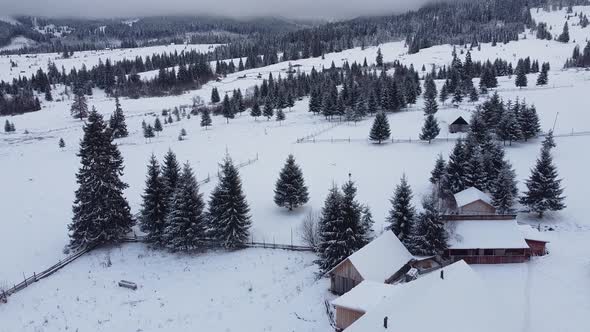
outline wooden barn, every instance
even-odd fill
[[[515,220],[456,220],[446,222],[447,229],[449,233],[449,247],[444,253],[444,258],[453,261],[463,260],[470,264],[492,264],[521,263],[527,261],[530,256],[530,248]]]
[[[550,242],[541,232],[534,228],[529,225],[520,225],[518,226],[523,234],[525,240],[530,248],[530,256],[543,256],[547,254],[547,250],[546,245]]]
[[[459,192],[454,195],[455,205],[455,213],[459,215],[492,215],[496,214],[496,209],[491,203],[491,197],[475,187],[470,187],[460,192]]]
[[[333,293],[341,295],[349,291],[363,281],[368,280],[381,283],[390,283],[400,278],[411,268],[411,264],[415,259],[392,231],[386,231],[365,246],[341,262],[328,272],[331,282],[331,287],[330,289]]]
[[[510,327],[510,320],[500,319],[495,314],[500,306],[495,297],[490,294],[483,280],[465,262],[459,261],[440,270],[425,275],[412,282],[401,284],[375,286],[377,290],[372,290],[373,286],[367,287],[366,292],[356,292],[356,289],[334,301],[335,306],[353,308],[353,312],[360,314],[359,318],[342,321],[346,326],[343,332],[384,332],[389,331],[398,332],[402,331],[423,332],[441,331],[466,332],[485,332],[514,331]]]
[[[449,125],[449,132],[452,133],[456,133],[461,132],[459,133],[464,133],[469,131],[469,125],[468,123],[463,117],[459,116],[456,120]]]

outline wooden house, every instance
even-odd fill
[[[452,133],[464,133],[469,131],[469,125],[468,123],[463,117],[459,116],[456,120],[449,125],[449,132]]]
[[[446,222],[447,230],[449,233],[449,247],[444,253],[444,258],[453,261],[463,260],[470,264],[492,264],[521,263],[527,261],[530,256],[530,248],[526,241],[522,232],[518,227],[515,220],[455,220]]]
[[[529,225],[518,225],[519,228],[523,234],[525,240],[530,248],[530,256],[543,256],[547,254],[547,250],[546,245],[550,242],[541,232],[534,228]]]
[[[390,296],[393,292],[396,286],[367,280],[362,282],[356,287],[333,301],[331,302],[335,309],[335,324],[337,329],[341,330],[345,329],[365,314],[369,309]]]
[[[349,308],[361,316],[356,319],[342,320],[339,322],[348,324],[343,332],[384,332],[388,331],[399,332],[403,331],[422,332],[442,331],[463,332],[484,332],[513,331],[510,320],[498,319],[497,313],[500,305],[492,295],[481,278],[464,261],[459,261],[440,270],[425,275],[412,282],[402,284],[375,286],[369,285],[368,289],[358,288],[367,292],[356,292],[356,289],[334,301],[334,305]],[[378,287],[375,292],[372,287]],[[336,318],[338,322],[338,312]]]
[[[459,215],[492,215],[496,214],[496,208],[492,205],[490,196],[474,187],[470,187],[460,192],[459,192],[454,195],[455,205],[455,213]]]
[[[328,272],[331,282],[331,291],[336,294],[344,294],[365,280],[375,281],[381,283],[390,283],[400,278],[411,268],[411,264],[415,259],[392,231],[386,231],[365,246],[345,259]]]

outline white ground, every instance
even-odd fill
[[[80,259],[59,273],[10,298],[8,305],[0,305],[0,331],[57,331],[75,327],[84,330],[122,330],[132,324],[134,329],[171,331],[186,330],[197,324],[213,331],[251,330],[298,331],[328,330],[322,301],[328,297],[326,280],[313,283],[314,255],[260,250],[187,256],[148,251],[142,245],[127,245],[111,250],[112,268],[101,268],[105,249]],[[138,211],[144,183],[146,162],[153,151],[160,158],[171,147],[181,161],[190,161],[200,180],[214,173],[227,150],[237,163],[258,156],[260,160],[240,170],[253,219],[252,236],[257,241],[298,244],[297,228],[307,211],[320,209],[331,183],[343,184],[350,172],[357,183],[359,201],[370,204],[379,231],[389,208],[389,198],[403,173],[407,175],[417,203],[429,189],[428,176],[438,153],[447,156],[454,142],[384,144],[378,146],[365,142],[372,120],[340,125],[319,135],[316,139],[351,138],[351,143],[293,143],[299,138],[335,125],[307,112],[307,98],[299,102],[283,123],[260,119],[256,122],[246,114],[226,124],[223,118],[214,116],[212,129],[202,130],[196,117],[166,126],[161,136],[146,143],[141,134],[141,119],[151,122],[162,109],[190,103],[196,94],[208,101],[213,85],[226,92],[238,87],[245,89],[258,82],[256,74],[278,73],[288,65],[284,63],[248,71],[247,79],[236,79],[245,72],[233,74],[221,82],[208,84],[200,90],[174,97],[122,100],[131,136],[118,141],[127,166],[123,178],[131,187],[125,192],[134,212]],[[82,124],[68,115],[71,100],[45,103],[42,111],[8,118],[16,125],[17,133],[0,135],[0,180],[2,184],[0,229],[4,231],[0,245],[0,283],[13,283],[62,259],[62,249],[68,242],[66,225],[70,222],[78,159],[76,155]],[[587,173],[589,136],[556,137],[555,161],[564,180],[567,210],[547,215],[542,224],[553,227],[549,256],[521,265],[475,267],[494,289],[505,294],[509,319],[522,331],[584,331],[590,322],[589,258],[587,240],[590,231],[585,194],[590,183]],[[536,105],[544,131],[552,127],[557,113],[556,134],[590,130],[589,115],[590,72],[560,69],[573,48],[574,43],[562,44],[552,41],[540,41],[527,34],[528,39],[473,51],[473,59],[517,58],[527,56],[551,63],[548,87],[535,88],[535,75],[528,76],[530,87],[515,89],[513,79],[501,78],[498,90],[504,99],[520,98]],[[310,203],[291,214],[273,205],[273,185],[288,153],[293,153],[302,167],[310,192]],[[406,55],[401,42],[381,45],[386,61],[398,59],[419,69],[423,63],[449,64],[452,46],[431,47],[413,55]],[[540,139],[507,147],[507,153],[515,168],[521,190],[540,148]],[[394,137],[416,139],[423,120],[419,102],[411,111],[388,115]],[[298,60],[303,71],[345,59],[372,62],[377,48],[350,50],[316,59]],[[457,110],[445,104],[437,114],[443,128],[441,138],[447,137],[445,125],[460,115],[467,117],[475,105],[465,102]],[[107,117],[114,108],[114,101],[97,91],[89,102]],[[59,57],[54,54],[33,58],[19,57],[19,69],[46,65],[47,58]],[[132,279],[141,285],[135,294],[115,287],[118,279]],[[151,54],[155,50],[110,50],[112,58]],[[543,13],[542,18],[561,31],[564,13]],[[570,34],[578,41],[583,41],[590,31],[570,24]],[[98,54],[69,61],[70,67],[98,61]],[[176,139],[181,128],[188,130],[188,140],[180,142]],[[521,214],[519,221],[537,224],[536,218]],[[12,77],[7,65],[0,65],[0,76]],[[207,195],[217,182],[213,181],[200,188]],[[57,146],[60,136],[68,145],[62,152]],[[590,16],[590,6],[583,10]]]

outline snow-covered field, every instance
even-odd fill
[[[314,280],[313,254],[252,249],[230,253],[222,252],[182,255],[147,250],[142,244],[125,245],[93,252],[49,278],[10,298],[8,305],[0,305],[0,331],[118,330],[171,331],[193,329],[196,324],[204,331],[328,331],[323,301],[330,298],[326,279]],[[168,149],[175,151],[180,161],[190,161],[199,180],[216,173],[218,163],[227,151],[237,163],[258,156],[258,161],[239,170],[253,218],[253,240],[280,243],[300,242],[296,229],[310,210],[319,211],[331,183],[342,184],[350,174],[358,186],[358,200],[370,206],[380,232],[394,187],[405,172],[414,191],[414,203],[419,206],[422,195],[429,191],[428,177],[438,153],[448,156],[454,141],[399,143],[377,146],[366,142],[372,119],[337,126],[307,112],[308,98],[299,101],[283,123],[250,118],[246,113],[226,124],[223,118],[214,116],[212,129],[201,129],[197,116],[167,125],[160,136],[147,143],[141,134],[141,121],[152,122],[162,109],[191,104],[193,95],[209,100],[212,86],[220,87],[220,93],[259,84],[258,73],[278,75],[288,67],[287,62],[237,73],[180,96],[121,101],[131,136],[118,141],[126,166],[123,178],[130,186],[125,192],[134,213],[139,209],[147,162],[151,152],[161,158]],[[40,112],[10,117],[18,132],[11,134],[0,133],[1,197],[0,284],[15,282],[63,258],[78,165],[77,153],[82,123],[69,117],[70,101],[46,103]],[[557,136],[554,156],[565,190],[567,210],[547,215],[542,224],[556,229],[548,234],[550,255],[521,265],[478,266],[474,269],[507,301],[506,317],[523,331],[583,331],[590,323],[590,253],[587,239],[590,235],[590,222],[586,216],[590,136]],[[575,45],[539,40],[527,33],[527,39],[491,47],[488,43],[471,53],[474,60],[502,58],[513,62],[525,56],[551,63],[548,87],[534,87],[535,75],[528,76],[529,87],[517,89],[512,78],[500,78],[498,91],[504,99],[523,99],[537,107],[543,131],[555,126],[556,135],[590,130],[590,71],[560,70]],[[289,153],[293,153],[301,166],[310,191],[310,203],[291,213],[274,205],[272,195],[278,173]],[[416,67],[450,64],[452,45],[436,46],[408,56],[401,42],[380,45],[386,61],[398,60]],[[96,64],[99,57],[116,59],[184,48],[179,46],[97,52],[77,52],[71,60],[55,60],[58,67]],[[363,49],[359,48],[295,62],[303,71],[348,61],[374,61],[377,47]],[[409,111],[388,115],[394,138],[417,138],[423,119],[421,98]],[[521,190],[540,149],[540,139],[507,147],[507,153],[516,170]],[[457,109],[445,104],[436,115],[443,129],[440,138],[450,137],[445,126],[461,114],[467,119],[476,104],[465,102]],[[36,58],[16,57],[20,66],[14,70],[34,71],[60,55],[48,54]],[[554,34],[563,26],[565,11],[548,13],[532,11],[535,19],[552,25]],[[114,109],[114,101],[97,90],[89,102],[107,117]],[[570,23],[570,36],[582,45],[590,35],[590,27],[583,30]],[[141,285],[135,293],[115,287],[119,279],[132,279]],[[0,79],[12,78],[6,55],[0,58]],[[297,138],[325,129],[315,143],[295,143]],[[522,214],[518,221],[536,224],[537,219]],[[217,181],[200,186],[206,197]],[[188,140],[176,140],[182,127],[188,131]],[[351,142],[329,143],[330,139],[351,138]],[[573,9],[590,15],[590,7],[577,7]],[[59,137],[66,141],[66,149],[58,149]],[[110,254],[112,267],[101,266]]]

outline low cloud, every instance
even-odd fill
[[[427,0],[263,0],[209,0],[205,1],[197,0],[97,0],[0,0],[0,12],[4,15],[21,15],[63,17],[125,17],[167,15],[197,15],[202,14],[239,17],[280,16],[294,18],[314,18],[337,19],[348,18],[367,15],[383,15],[415,9],[431,1]]]

